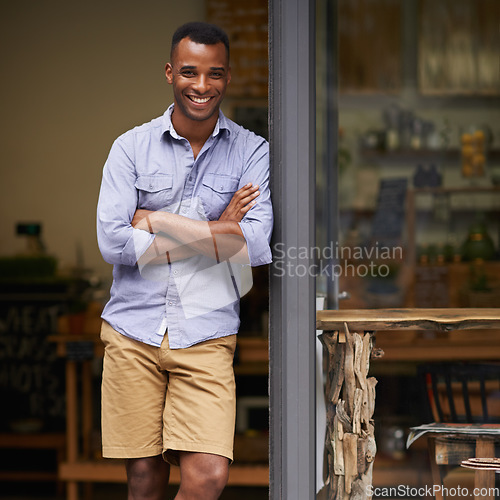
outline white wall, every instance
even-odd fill
[[[163,113],[171,101],[172,93],[165,80],[163,71],[169,55],[171,35],[177,26],[187,21],[205,19],[205,0],[185,0],[181,3],[162,0],[133,1],[129,0],[89,0],[82,2],[30,0],[26,2],[3,2],[0,20],[0,45],[2,68],[0,83],[1,169],[0,198],[3,230],[0,240],[0,255],[11,255],[24,249],[25,241],[14,234],[17,221],[42,221],[44,238],[48,251],[59,258],[61,266],[75,265],[77,244],[82,246],[86,266],[106,277],[111,269],[102,259],[98,251],[95,234],[95,212],[102,168],[113,140],[124,131]]]

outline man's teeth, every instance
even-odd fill
[[[190,96],[191,100],[192,100],[197,103],[201,103],[199,104],[205,103],[209,101],[210,97],[203,98],[193,97],[195,96]]]

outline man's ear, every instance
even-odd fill
[[[231,68],[229,65],[227,75],[227,84],[229,84],[231,80]]]
[[[166,78],[168,83],[171,84],[173,83],[173,69],[171,63],[167,63],[165,67],[165,72]]]

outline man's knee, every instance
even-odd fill
[[[200,474],[199,479],[201,488],[203,488],[203,491],[212,491],[219,494],[222,492],[228,482],[229,470],[228,464],[218,464],[205,471]]]
[[[129,493],[129,497],[134,499],[161,498],[168,483],[169,475],[169,465],[163,461],[162,456],[128,459],[126,468]]]
[[[222,457],[209,456],[207,460],[194,460],[187,464],[181,462],[181,487],[180,489],[183,493],[188,494],[194,498],[201,493],[204,498],[218,498],[227,484],[229,473],[229,461]]]

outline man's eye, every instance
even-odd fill
[[[195,73],[192,71],[183,71],[181,74],[186,77],[194,76]]]
[[[214,78],[220,78],[224,75],[222,73],[218,72],[213,72],[215,73],[211,73],[211,77]]]

